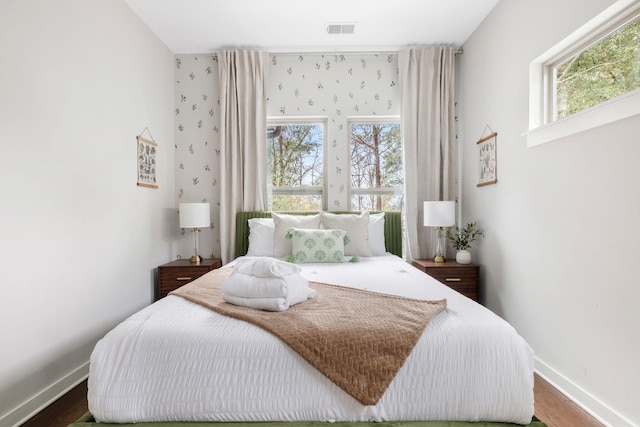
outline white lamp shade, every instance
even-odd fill
[[[210,203],[181,203],[179,206],[179,218],[180,228],[191,228],[208,227],[210,224]]]
[[[439,227],[449,227],[455,225],[455,201],[426,201],[424,204],[424,226]]]

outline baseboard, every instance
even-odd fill
[[[89,369],[89,363],[88,361],[65,376],[61,378],[56,382],[38,393],[8,413],[0,416],[0,426],[12,426],[17,427],[28,420],[61,397],[88,377]]]
[[[627,419],[607,405],[576,384],[536,357],[535,360],[535,369],[536,373],[545,380],[600,422],[606,426],[611,427],[635,427],[634,423]]]

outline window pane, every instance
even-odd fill
[[[634,90],[640,87],[640,17],[631,22],[595,44],[556,67],[556,119],[565,117]]]
[[[269,202],[270,204],[269,208],[271,211],[282,212],[311,211],[322,211],[322,196],[316,195],[271,195]]]
[[[323,151],[323,126],[310,124],[288,124],[269,127],[267,142],[268,165],[269,171],[268,184],[275,187],[315,186],[322,185]]]
[[[352,123],[351,128],[351,162],[350,166],[351,174],[351,189],[387,189],[387,195],[373,190],[369,195],[360,191],[352,196],[351,204],[353,210],[400,210],[401,206],[402,195],[393,191],[403,187],[404,175],[402,160],[402,146],[400,134],[400,125],[396,123]]]
[[[267,136],[268,186],[270,190],[269,201],[269,209],[276,211],[291,211],[322,210],[323,158],[324,128],[322,124],[293,124],[272,125],[268,127]]]
[[[402,207],[402,194],[376,194],[358,195],[354,194],[351,198],[351,209],[355,211],[373,210],[396,211],[400,211]]]

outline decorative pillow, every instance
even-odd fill
[[[274,236],[275,226],[272,218],[252,218],[248,220],[249,230],[248,247],[247,256],[262,256],[273,257],[274,245]]]
[[[274,231],[274,237],[273,256],[276,258],[283,258],[288,255],[292,255],[292,244],[291,240],[286,239],[286,234],[288,230],[292,228],[309,229],[316,229],[320,228],[320,214],[310,215],[290,215],[286,214],[272,213],[275,228]]]
[[[380,212],[382,213],[370,214],[369,227],[368,226],[369,238],[369,246],[372,256],[386,255],[386,247],[384,231],[385,219],[385,212]]]
[[[337,229],[346,230],[351,242],[345,245],[345,255],[350,256],[372,256],[369,246],[369,212],[364,212],[360,214],[335,214],[327,212],[322,212],[321,216],[323,227],[327,229]]]
[[[287,238],[292,240],[292,254],[285,258],[287,261],[297,263],[334,263],[343,262],[345,256],[344,251],[345,244],[348,244],[349,240],[345,231],[337,229],[316,229],[316,230],[292,228],[287,232]]]

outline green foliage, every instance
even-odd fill
[[[402,194],[367,194],[363,195],[359,194],[352,194],[351,199],[351,209],[355,211],[375,210],[384,211],[400,211],[402,207],[402,201],[403,197]]]
[[[267,139],[267,162],[269,171],[268,184],[277,187],[286,187],[322,185],[323,155],[323,127],[319,125],[284,125],[278,127],[278,131]]]
[[[451,229],[447,229],[446,236],[449,240],[453,248],[457,250],[465,250],[471,248],[471,243],[479,238],[484,236],[484,231],[476,228],[476,222],[471,223],[467,223],[466,226],[461,228],[456,225],[453,228],[453,233]]]
[[[557,67],[556,74],[557,118],[565,117],[636,89],[640,87],[640,17],[571,58]]]
[[[322,205],[322,197],[318,195],[271,195],[270,200],[270,205],[269,210],[280,212],[307,211],[319,211],[323,210]]]
[[[267,139],[267,149],[268,185],[273,188],[283,187],[288,188],[315,186],[321,186],[323,181],[323,126],[310,124],[293,124],[273,127]],[[322,195],[306,194],[280,194],[270,195],[270,210],[284,212],[289,211],[322,210]]]

